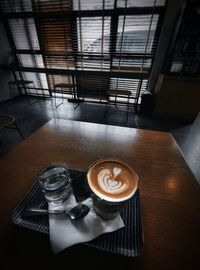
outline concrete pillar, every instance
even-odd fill
[[[174,33],[177,22],[181,12],[181,10],[184,6],[186,1],[184,0],[168,0],[167,3],[166,11],[165,13],[159,41],[154,61],[150,78],[150,81],[148,90],[153,93],[155,88],[156,83],[159,73],[162,72],[166,61],[166,57],[168,52],[169,46],[170,45],[172,41],[171,40],[172,34]]]

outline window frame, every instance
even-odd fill
[[[152,14],[152,8],[153,7],[145,7],[117,8],[117,1],[115,0],[115,4],[114,9],[92,10],[86,10],[80,11],[76,10],[66,11],[60,11],[40,12],[40,13],[33,11],[13,12],[5,13],[1,10],[3,23],[7,31],[9,41],[11,45],[12,51],[16,60],[15,62],[17,65],[12,67],[13,72],[23,73],[24,72],[34,72],[37,74],[43,73],[47,76],[56,74],[61,75],[72,76],[72,82],[76,76],[94,76],[98,74],[99,77],[107,77],[111,79],[115,78],[134,79],[138,79],[138,91],[133,99],[134,103],[138,104],[142,82],[149,79],[155,55],[145,52],[145,58],[153,61],[149,70],[135,70],[132,72],[125,70],[118,71],[113,68],[107,71],[105,70],[91,71],[79,69],[75,65],[75,69],[63,69],[47,68],[46,60],[45,58],[47,54],[42,43],[42,41],[39,29],[39,18],[53,18],[65,16],[70,16],[75,19],[81,16],[81,17],[107,16],[111,18],[111,27],[112,31],[110,33],[110,66],[113,67],[113,60],[116,54],[117,56],[116,47],[117,42],[116,33],[118,27],[119,17],[124,15],[126,10],[126,16],[131,15]],[[40,50],[33,50],[33,47],[29,50],[22,50],[16,49],[15,43],[9,25],[8,20],[13,18],[21,18],[25,19],[30,18],[34,20],[39,42],[40,46]],[[21,54],[31,54],[33,58],[37,55],[41,55],[44,63],[44,68],[38,67],[25,67],[21,66],[17,58],[17,54]],[[158,14],[158,20],[155,34],[155,38],[159,37],[159,34],[165,10],[165,6],[154,6],[153,14]],[[127,58],[130,57],[144,58],[143,54],[132,55],[131,56],[127,55]],[[73,55],[76,64],[77,62],[77,57],[81,54],[75,51]],[[51,88],[48,80],[48,90]],[[79,46],[78,45],[75,40],[75,46]]]

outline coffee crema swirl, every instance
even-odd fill
[[[93,192],[98,196],[103,199],[110,201],[122,201],[127,199],[131,197],[135,192],[138,186],[138,177],[134,170],[129,166],[122,162],[118,160],[110,160],[106,159],[104,160],[100,160],[96,162],[89,168],[88,175],[88,183]]]
[[[102,190],[103,190],[108,193],[115,194],[117,194],[123,192],[128,187],[127,183],[122,183],[121,181],[115,180],[116,175],[115,174],[114,172],[116,168],[116,170],[120,170],[121,173],[121,169],[119,168],[114,167],[113,172],[112,174],[112,171],[109,169],[104,169],[99,172],[98,177],[98,183]],[[114,173],[114,176],[113,178],[113,173]]]

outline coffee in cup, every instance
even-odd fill
[[[112,219],[116,217],[121,211],[123,206],[135,193],[138,187],[138,177],[135,171],[130,166],[119,160],[111,159],[102,159],[95,162],[90,166],[87,174],[88,184],[92,192],[93,204],[96,214],[105,219]]]

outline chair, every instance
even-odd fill
[[[126,105],[127,121],[128,119],[129,108],[130,102],[130,97],[132,94],[132,92],[127,90],[109,90],[107,91],[108,97],[107,104],[110,105],[114,105],[117,109],[117,104]],[[127,99],[127,102],[125,103],[121,101],[118,101],[118,98],[123,98]],[[109,98],[113,97],[115,99],[113,100],[112,98],[112,100]],[[107,114],[107,109],[106,112]]]
[[[19,95],[24,94],[26,94],[28,99],[28,103],[31,105],[37,102],[38,101],[40,100],[38,99],[32,102],[30,102],[30,97],[29,99],[30,93],[30,89],[36,89],[37,94],[38,94],[37,89],[35,86],[34,82],[33,81],[23,80],[14,80],[16,81],[12,81],[8,82],[11,96],[12,99],[13,95],[14,94],[12,94],[14,90],[14,88],[18,88],[17,89],[19,93]]]
[[[63,104],[64,96],[64,94],[69,94],[73,96],[74,100],[76,99],[76,93],[74,87],[74,85],[73,84],[65,83],[59,83],[54,85],[55,101],[55,106],[56,108],[62,104]],[[56,101],[57,101],[56,93],[60,93],[61,95],[61,101],[58,105]]]
[[[17,124],[14,116],[6,114],[0,114],[0,130],[5,129],[3,128],[7,128],[16,129],[23,140],[25,139]]]

